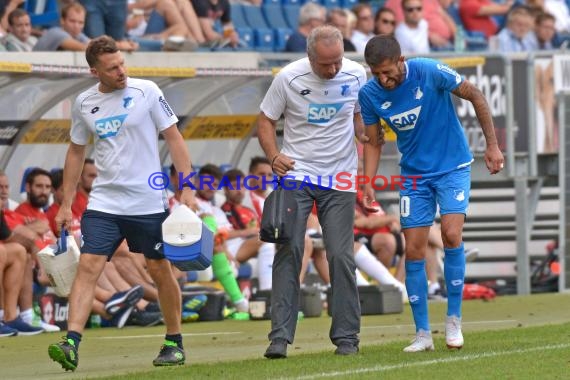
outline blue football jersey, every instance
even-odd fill
[[[450,93],[464,80],[457,72],[439,61],[425,58],[416,58],[405,61],[407,72],[406,77],[399,86],[391,90],[384,89],[375,77],[368,81],[359,92],[359,99],[364,125],[376,125],[382,118],[396,134],[398,148],[402,155],[400,164],[402,174],[409,174],[427,176],[442,174],[471,163],[473,159],[463,130],[454,108]]]

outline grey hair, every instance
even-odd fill
[[[299,14],[299,25],[305,25],[309,23],[313,19],[320,19],[324,21],[326,10],[323,6],[313,2],[305,3],[300,9]]]
[[[316,56],[316,46],[317,42],[321,41],[325,41],[329,44],[331,44],[338,40],[343,47],[343,35],[339,29],[331,25],[326,25],[315,28],[311,31],[307,39],[307,53],[310,60]]]

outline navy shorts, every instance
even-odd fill
[[[127,216],[121,215],[116,215],[99,211],[91,210],[86,210],[83,215],[81,221],[81,253],[87,253],[108,256],[109,260],[125,238],[131,252],[142,253],[147,259],[164,259],[162,239],[162,223],[169,215],[167,211],[155,214]]]

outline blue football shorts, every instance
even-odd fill
[[[400,221],[403,229],[408,228],[427,226],[432,226],[434,219],[439,205],[440,215],[451,214],[466,214],[469,202],[471,182],[470,174],[471,172],[471,166],[470,165],[439,175],[431,177],[412,179],[407,177],[400,191]]]
[[[94,210],[86,210],[82,216],[81,225],[81,253],[87,253],[108,256],[109,261],[113,254],[125,238],[131,252],[142,253],[146,258],[153,259],[161,259],[165,258],[163,253],[162,234],[162,223],[169,215],[167,211],[155,214],[129,216],[112,214]]]

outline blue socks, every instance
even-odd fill
[[[416,327],[416,333],[420,330],[430,331],[428,313],[428,308],[427,301],[428,291],[427,278],[425,270],[425,260],[412,261],[406,260],[405,264],[406,274],[406,288]]]
[[[448,296],[448,306],[447,315],[461,317],[462,296],[464,283],[465,271],[465,262],[464,245],[462,241],[460,246],[456,248],[445,248],[444,267],[444,274]]]

